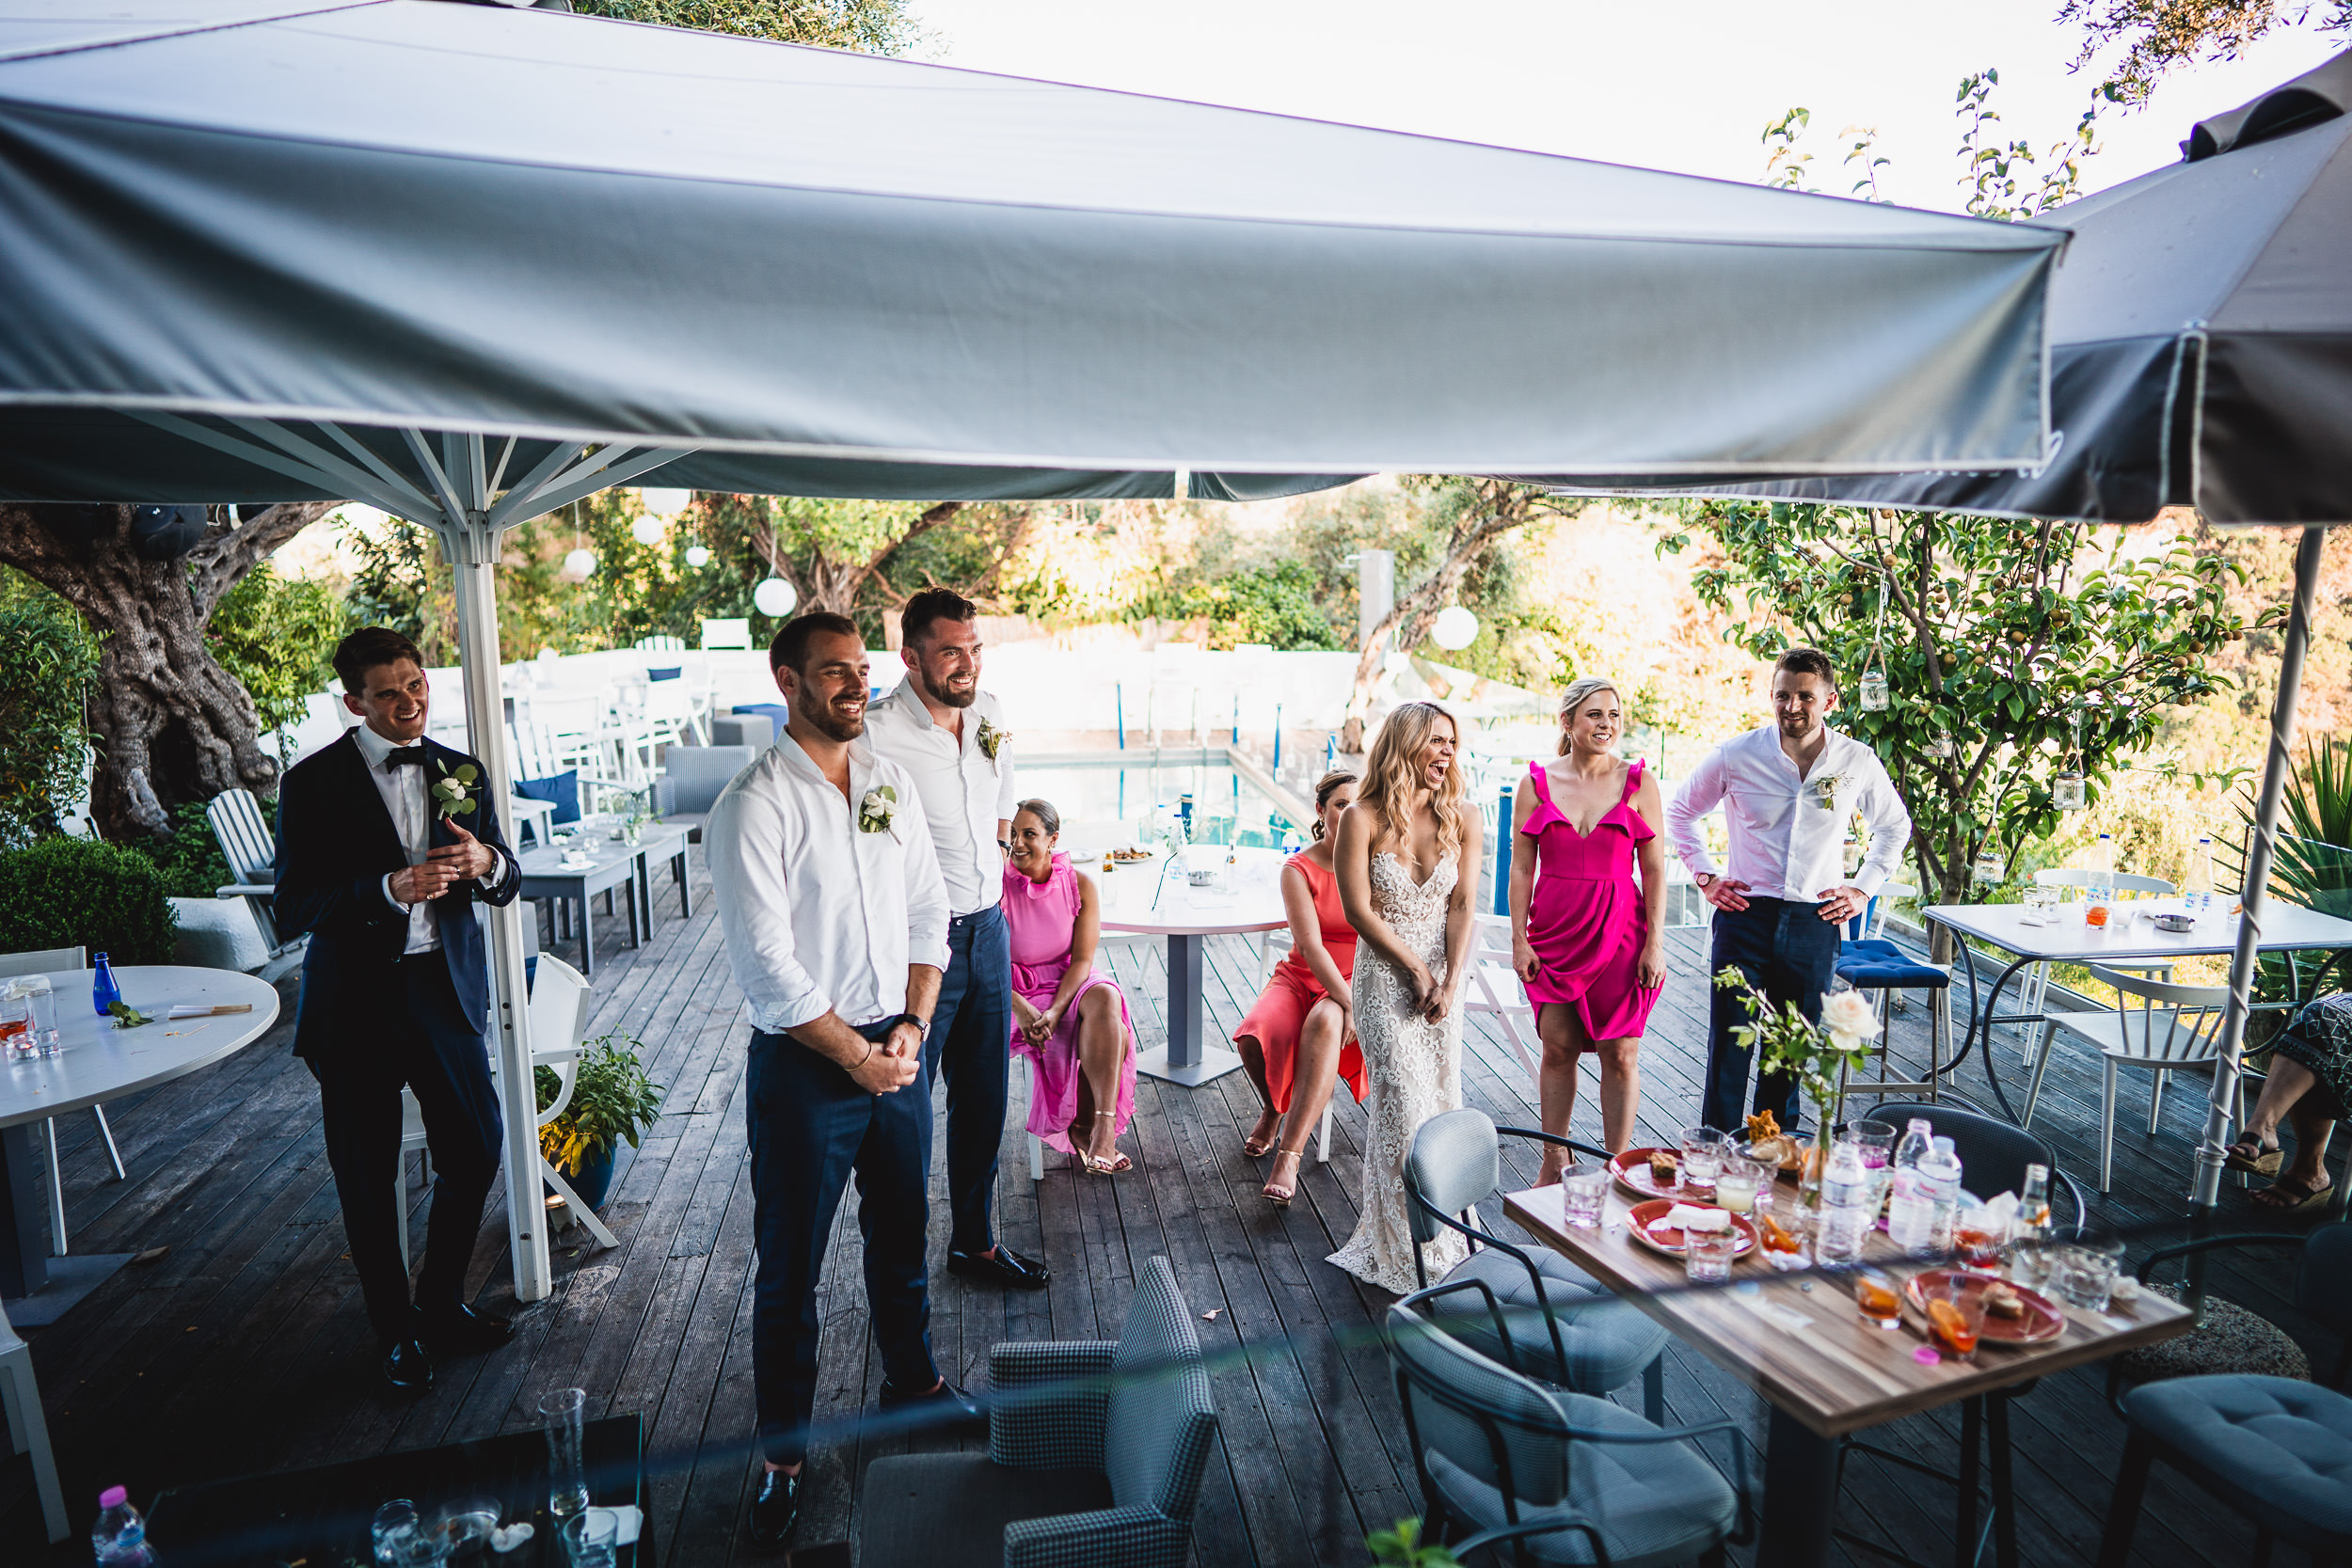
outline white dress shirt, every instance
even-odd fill
[[[1754,895],[1816,903],[1825,890],[1848,885],[1873,895],[1898,865],[1911,836],[1911,818],[1879,759],[1868,746],[1834,729],[1828,731],[1822,752],[1804,779],[1782,747],[1777,726],[1768,724],[1716,747],[1680,785],[1667,808],[1667,841],[1694,876],[1721,875],[1746,883]],[[1699,832],[1698,822],[1720,802],[1724,808],[1729,842],[1728,867],[1717,865]],[[1869,849],[1862,865],[1851,878],[1844,873],[1841,851],[1848,821],[1858,811],[1869,832]]]
[[[921,797],[953,913],[961,916],[995,906],[1001,897],[1005,861],[997,846],[997,823],[1012,818],[1018,798],[1012,752],[1009,737],[992,761],[978,744],[982,721],[1003,732],[1002,708],[993,695],[982,690],[962,713],[961,737],[936,722],[913,686],[912,673],[890,695],[870,704],[866,714],[866,738],[877,752],[909,771]]]
[[[852,1026],[865,1027],[905,1012],[908,965],[947,966],[948,902],[922,801],[905,769],[877,756],[862,740],[850,744],[850,792],[847,797],[826,779],[797,740],[787,734],[724,787],[705,823],[704,845],[731,971],[750,1004],[754,1023],[764,1032],[780,1033],[834,1012]],[[857,808],[868,792],[887,784],[897,791],[895,817],[888,831],[861,832]]]
[[[422,739],[397,746],[363,723],[353,730],[358,748],[389,815],[411,866],[422,863],[430,853],[430,809],[428,800],[432,765],[387,768],[386,762],[395,749],[422,748]],[[441,946],[437,913],[429,900],[406,905],[392,895],[390,873],[381,883],[386,901],[407,915],[408,927],[404,955],[437,950]],[[507,873],[503,859],[485,887],[495,888]]]

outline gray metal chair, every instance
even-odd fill
[[[986,1456],[950,1452],[882,1457],[869,1465],[862,1492],[859,1556],[866,1568],[1183,1568],[1190,1550],[1193,1516],[1216,1425],[1212,1391],[1191,1317],[1166,1258],[1153,1257],[1141,1273],[1118,1340],[996,1344],[991,1354],[990,1451]]]
[[[2172,1070],[2208,1066],[2218,1056],[2220,1030],[2230,993],[2226,987],[2178,986],[2094,963],[2089,973],[2116,991],[2115,1006],[2092,1012],[2054,1015],[2042,1024],[2039,1053],[2021,1121],[2029,1127],[2053,1045],[2060,1034],[2080,1040],[2102,1053],[2103,1095],[2099,1189],[2104,1196],[2110,1185],[2119,1068],[2133,1067],[2153,1071],[2147,1132],[2153,1136],[2157,1130],[2162,1098]],[[2245,1120],[2242,1083],[2238,1120]]]
[[[2278,1539],[2296,1544],[2319,1562],[2352,1558],[2352,1400],[2334,1387],[2280,1376],[2225,1373],[2151,1382],[2125,1391],[2116,1402],[2130,1430],[2098,1559],[2100,1568],[2122,1568],[2127,1561],[2150,1472],[2159,1459],[2250,1520],[2258,1532],[2254,1560],[2267,1564]],[[2352,1223],[2322,1226],[2305,1237],[2274,1234],[2225,1235],[2156,1251],[2139,1268],[2143,1280],[2163,1262],[2221,1247],[2299,1246],[2304,1251],[2296,1281],[2297,1307],[2346,1341],[2330,1381],[2339,1386],[2352,1364]]]
[[[758,756],[758,750],[750,746],[696,746],[672,745],[663,752],[664,775],[655,783],[656,809],[664,820],[688,827],[690,842],[701,843],[703,824],[717,798],[730,781]]]
[[[2079,1234],[2087,1218],[2086,1199],[2077,1182],[2058,1164],[2055,1148],[2042,1137],[2011,1123],[1952,1103],[1884,1102],[1864,1113],[1867,1118],[1900,1129],[1912,1118],[1927,1119],[1934,1135],[1951,1137],[1963,1164],[1963,1185],[1972,1194],[1985,1198],[2004,1192],[2022,1193],[2026,1165],[2039,1164],[2049,1169],[2054,1220],[2059,1214],[2058,1196],[2062,1191],[2074,1213],[2066,1233]]]
[[[1473,1251],[1445,1277],[1448,1286],[1478,1281],[1481,1299],[1491,1298],[1507,1332],[1489,1332],[1489,1314],[1466,1291],[1443,1297],[1432,1307],[1441,1325],[1481,1353],[1548,1383],[1585,1395],[1604,1395],[1640,1376],[1645,1380],[1645,1409],[1653,1423],[1663,1419],[1662,1356],[1670,1332],[1548,1248],[1534,1255],[1493,1236],[1472,1224],[1477,1205],[1496,1196],[1500,1168],[1499,1138],[1502,1133],[1560,1146],[1606,1160],[1607,1152],[1534,1130],[1500,1129],[1481,1111],[1467,1107],[1433,1117],[1418,1130],[1404,1170],[1419,1283],[1430,1286],[1419,1249],[1448,1227],[1470,1238]]]
[[[9,1324],[4,1312],[0,1312],[0,1406],[5,1406],[12,1453],[29,1453],[49,1542],[54,1544],[66,1540],[72,1531],[56,1466],[28,1346]]]
[[[81,945],[5,955],[0,955],[0,979],[87,968],[87,949]],[[61,1257],[70,1253],[55,1118],[44,1118],[43,1127],[47,1164],[53,1252]],[[102,1104],[89,1106],[117,1180],[125,1180],[127,1175]],[[72,1004],[70,997],[56,998],[60,1006]]]
[[[1728,1419],[1685,1427],[1663,1428],[1606,1399],[1552,1388],[1475,1351],[1438,1322],[1437,1303],[1455,1294],[1485,1297],[1502,1334],[1502,1313],[1481,1280],[1467,1280],[1413,1293],[1391,1307],[1385,1329],[1389,1352],[1424,1503],[1423,1541],[1445,1544],[1464,1561],[1480,1547],[1509,1551],[1518,1562],[1644,1568],[1692,1560],[1721,1568],[1725,1544],[1744,1544],[1753,1536],[1745,1437],[1739,1423]],[[1726,1433],[1739,1481],[1728,1483],[1693,1438]],[[1470,1533],[1449,1542],[1457,1525]]]
[[[206,804],[206,816],[235,881],[216,889],[217,897],[244,898],[273,958],[278,957],[295,944],[283,942],[275,924],[272,903],[275,894],[277,847],[273,831],[251,792],[240,788],[224,791]]]

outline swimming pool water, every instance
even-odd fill
[[[1286,831],[1296,831],[1270,799],[1231,767],[1220,764],[1141,766],[1109,763],[1046,766],[1020,770],[1017,781],[1022,798],[1047,800],[1062,816],[1065,848],[1097,850],[1120,844],[1151,844],[1152,814],[1160,807],[1178,808],[1187,793],[1192,799],[1191,842],[1279,847]]]

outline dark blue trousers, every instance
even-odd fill
[[[391,970],[397,986],[374,1024],[355,1032],[342,1049],[304,1058],[320,1085],[325,1139],[354,1266],[359,1277],[372,1326],[380,1338],[389,1343],[416,1336],[416,1310],[445,1311],[459,1305],[485,1204],[500,1165],[503,1124],[483,1035],[464,1015],[441,951],[401,959]],[[434,1183],[426,1246],[413,1303],[399,1252],[399,1227],[407,1223],[398,1183],[403,1085],[416,1094],[425,1128]]]
[[[1774,1005],[1793,1000],[1805,1019],[1818,1022],[1821,997],[1833,980],[1842,927],[1820,918],[1816,903],[1752,896],[1745,911],[1714,911],[1709,976],[1727,967],[1738,967]],[[1740,992],[1717,988],[1712,990],[1709,1067],[1701,1113],[1702,1125],[1738,1133],[1746,1114],[1740,1108],[1754,1053],[1734,1043],[1730,1030],[1749,1022],[1747,998]],[[1785,1132],[1797,1128],[1798,1081],[1781,1073],[1759,1073],[1752,1107],[1756,1111],[1772,1110]]]
[[[803,1460],[816,1389],[819,1330],[817,1291],[834,1216],[853,1171],[857,1180],[869,1314],[887,1379],[898,1387],[928,1390],[938,1379],[928,1335],[926,1234],[931,1118],[926,1079],[880,1097],[858,1086],[845,1069],[787,1036],[755,1032],[749,1054],[747,1124],[757,1262],[755,1290],[754,1372],[761,1447],[769,1462],[787,1465]],[[889,1031],[882,1022],[859,1031],[878,1043]]]
[[[977,1256],[993,1248],[992,1203],[1007,1112],[1011,1006],[1009,926],[1000,907],[993,907],[952,921],[949,935],[950,951],[925,1050],[927,1079],[943,1077],[946,1086],[946,1172],[951,1221],[949,1249]]]

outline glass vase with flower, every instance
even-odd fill
[[[1841,1085],[1847,1071],[1866,1065],[1871,1042],[1880,1032],[1879,1020],[1861,993],[1842,980],[1821,997],[1820,1023],[1806,1020],[1793,1001],[1773,1005],[1739,968],[1726,966],[1714,976],[1715,985],[1745,993],[1748,1022],[1732,1029],[1734,1043],[1756,1053],[1760,1071],[1795,1077],[1813,1112],[1814,1137],[1804,1152],[1798,1200],[1802,1218],[1818,1212],[1829,1131],[1837,1125],[1842,1099]]]

